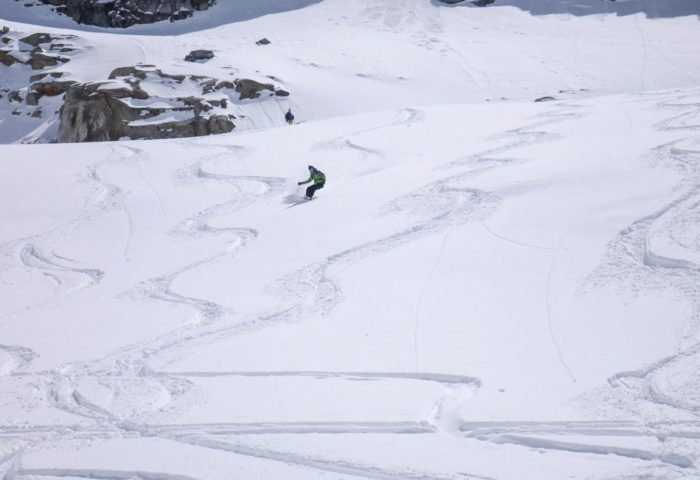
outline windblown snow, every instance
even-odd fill
[[[74,34],[85,48],[64,67],[83,82],[105,77],[112,69],[137,63],[170,66],[218,78],[227,67],[274,76],[291,94],[265,103],[231,134],[195,138],[74,144],[3,144],[0,149],[0,477],[5,480],[97,479],[188,480],[333,479],[670,480],[700,477],[700,23],[683,0],[656,9],[648,2],[555,1],[547,12],[527,2],[497,2],[487,8],[425,0],[342,0],[259,2],[255,10],[229,0],[186,21],[113,31],[75,25],[45,7],[0,0],[0,22],[14,31]],[[328,181],[311,202],[300,201],[310,164],[325,172]],[[214,49],[215,60],[186,66],[180,53],[198,48]],[[9,115],[0,118],[0,128],[26,141],[26,125]],[[299,123],[287,126],[282,115],[290,107]],[[0,65],[2,78],[16,70]]]

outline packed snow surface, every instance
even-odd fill
[[[228,65],[281,78],[292,96],[262,109],[246,131],[188,139],[80,144],[4,144],[0,155],[0,479],[194,479],[323,479],[674,480],[700,477],[700,60],[700,25],[685,1],[668,2],[678,10],[649,7],[652,2],[552,2],[552,10],[541,12],[530,2],[483,8],[426,1],[333,0],[260,3],[245,16],[227,2],[188,21],[139,27],[118,33],[74,25],[43,7],[0,0],[0,15],[14,31],[76,33],[90,48],[68,64],[85,81],[138,61],[211,74]],[[309,164],[321,169],[329,180],[312,201],[302,200]],[[217,49],[217,61],[189,66],[180,62],[182,50]],[[281,116],[289,107],[302,123],[287,127]],[[264,35],[273,43],[263,48],[253,43]]]

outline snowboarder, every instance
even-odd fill
[[[291,125],[294,123],[294,118],[295,118],[291,111],[291,107],[286,113],[285,115],[285,119],[288,124]]]
[[[326,178],[324,173],[309,164],[308,169],[310,173],[310,177],[306,181],[298,182],[298,185],[306,184],[313,181],[313,185],[307,186],[306,192],[305,199],[311,200],[316,190],[323,188],[325,183]]]

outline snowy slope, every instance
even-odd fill
[[[69,71],[74,81],[104,81],[114,68],[138,64],[155,65],[168,73],[187,73],[222,79],[241,77],[264,79],[270,75],[292,96],[247,106],[237,124],[240,130],[282,125],[282,113],[291,107],[300,121],[419,105],[451,104],[490,101],[530,101],[546,96],[567,99],[598,95],[695,86],[700,78],[700,35],[697,17],[647,18],[644,12],[654,10],[638,6],[631,15],[532,15],[526,10],[509,6],[489,8],[453,6],[426,0],[323,1],[296,0],[278,3],[265,2],[240,10],[251,2],[224,2],[208,12],[198,12],[191,21],[146,25],[102,34],[106,30],[82,25],[77,33],[82,50],[57,71]],[[59,33],[65,30],[31,27],[13,20],[27,20],[31,12],[41,24],[68,26],[64,17],[41,22],[49,7],[23,8],[13,0],[0,0],[3,11],[8,11],[4,25],[21,32],[45,31]],[[0,138],[3,143],[34,140],[31,131],[42,123],[38,120],[10,136],[5,130]],[[194,65],[182,59],[193,49],[212,49],[216,57],[207,63]],[[11,114],[14,105],[0,102],[0,121],[15,126],[18,118]],[[599,10],[616,8],[598,0],[585,0]],[[265,36],[273,43],[262,48],[254,43]],[[288,10],[281,14],[262,15],[280,9]]]
[[[290,102],[305,123],[288,127],[275,117],[258,130],[194,139],[0,147],[0,477],[8,479],[486,479],[680,479],[700,476],[698,341],[700,287],[698,206],[700,191],[700,106],[695,17],[534,16],[513,7],[478,9],[408,1],[400,12],[387,2],[327,2],[172,38],[81,32],[101,55],[94,74],[141,48],[143,62],[176,62],[166,47],[178,41],[187,48],[220,42],[222,54],[244,69],[273,68],[293,93]],[[300,202],[309,163],[326,172],[329,181],[312,202]],[[605,38],[619,38],[603,56],[595,46]],[[250,43],[263,35],[274,41],[265,51]],[[90,75],[88,55],[75,63],[86,77]],[[554,94],[564,100],[533,103],[539,94]],[[486,44],[476,53],[467,45],[478,38]],[[647,35],[647,54],[639,42],[639,28]],[[547,58],[546,70],[531,66]],[[355,43],[341,40],[356,31]]]

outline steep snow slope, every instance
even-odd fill
[[[2,145],[0,154],[0,477],[10,479],[445,479],[685,479],[699,476],[698,366],[700,311],[699,223],[700,91],[694,82],[696,18],[648,19],[641,17],[531,17],[517,8],[437,8],[429,3],[406,2],[400,12],[383,2],[328,2],[203,32],[167,38],[81,32],[102,57],[75,59],[86,78],[121,61],[178,62],[170,46],[231,45],[218,54],[241,68],[280,68],[303,124],[279,127],[277,117],[255,131],[192,139],[65,145]],[[591,91],[546,104],[528,101],[584,74],[591,76]],[[312,202],[299,202],[309,163],[328,174],[328,183]],[[573,44],[593,44],[606,36],[619,39],[608,58],[589,48],[575,61]],[[469,25],[492,33],[477,54],[468,49]],[[633,21],[658,42],[644,55]],[[531,67],[554,51],[548,74]],[[526,101],[483,102],[504,92]],[[426,17],[442,22],[431,34],[421,29]],[[262,35],[274,41],[265,50],[250,44]],[[341,42],[341,32],[356,32],[355,42]],[[397,70],[411,67],[412,73],[399,82]],[[211,63],[191,67],[203,72],[216,67]],[[359,67],[374,78],[356,76]],[[282,42],[268,31],[283,32]]]
[[[397,110],[250,133],[189,140],[96,145],[4,146],[2,187],[3,225],[2,295],[3,367],[3,432],[11,444],[27,449],[12,469],[18,477],[147,478],[313,478],[325,472],[332,478],[542,478],[623,478],[621,471],[675,478],[693,470],[699,451],[694,410],[698,312],[697,226],[698,142],[693,135],[700,99],[699,91],[677,91],[552,104],[510,103]],[[328,184],[311,203],[296,204],[307,162],[328,173]],[[466,132],[458,120],[462,117],[484,119]]]

